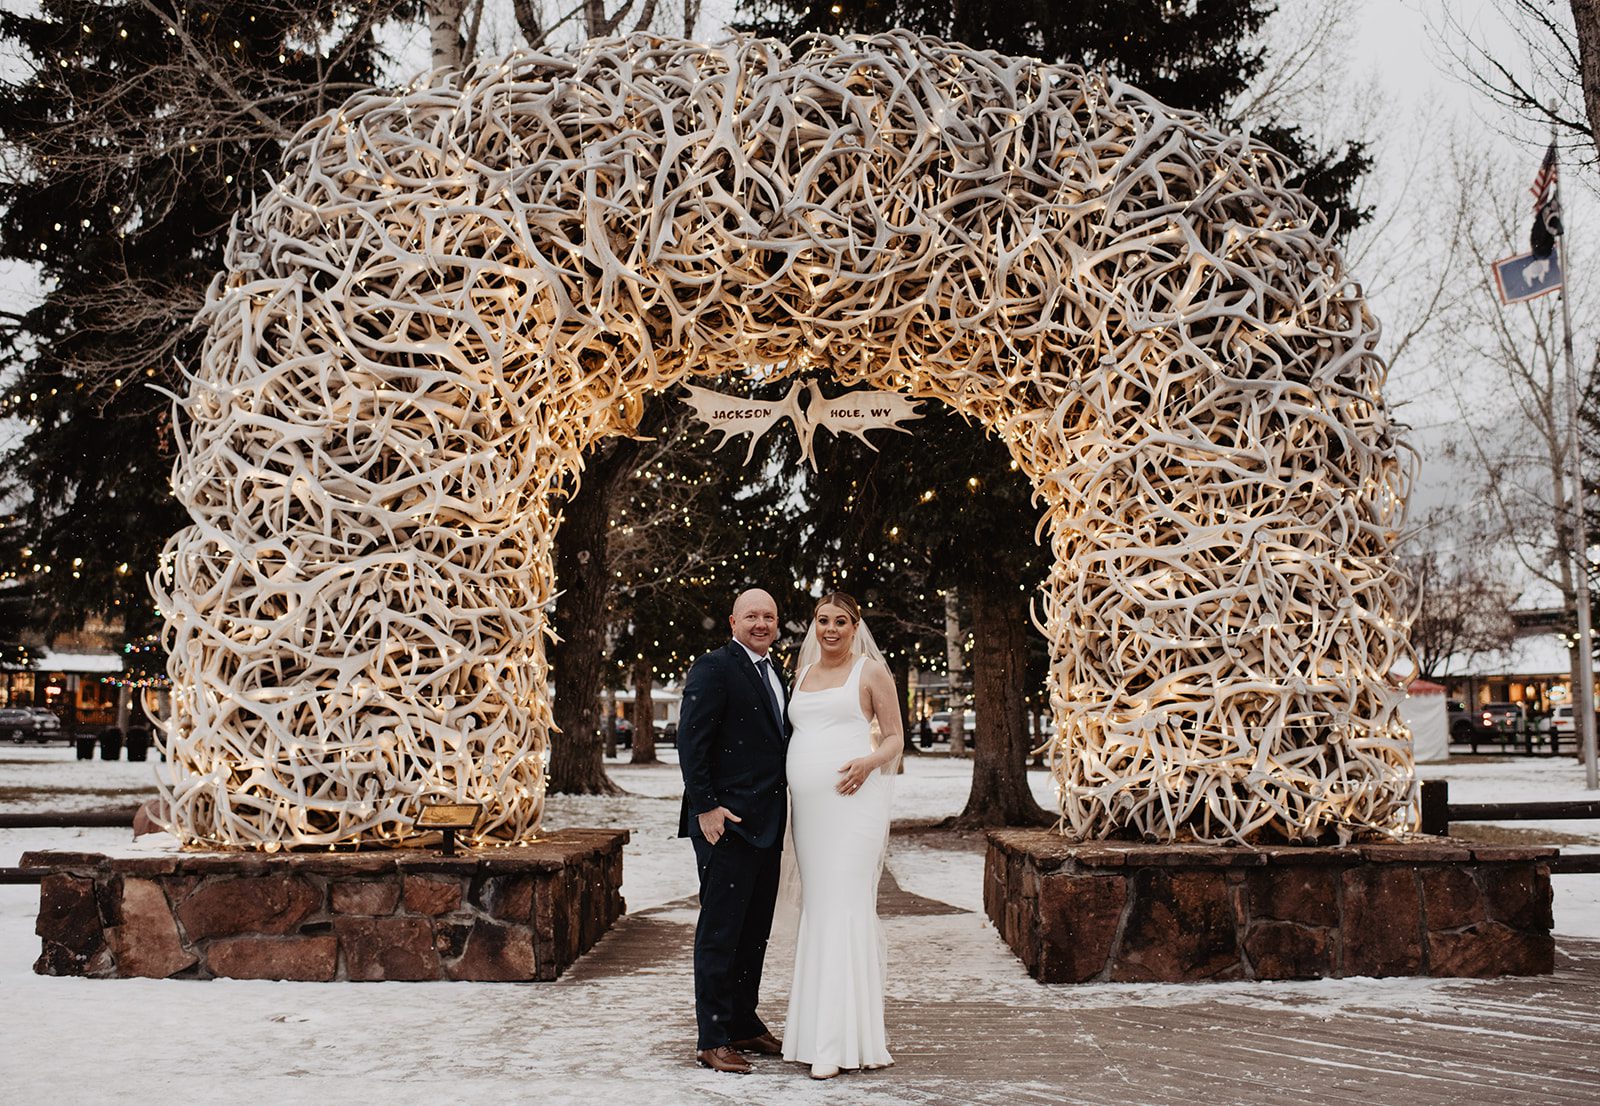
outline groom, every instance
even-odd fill
[[[787,692],[767,653],[779,630],[776,603],[767,592],[752,588],[736,597],[729,620],[734,640],[699,659],[690,670],[683,693],[677,743],[685,789],[678,835],[691,838],[699,874],[701,912],[695,935],[694,968],[699,1064],[722,1072],[747,1073],[752,1069],[741,1050],[781,1056],[782,1047],[756,1013],[763,962],[776,900],[786,810],[785,755],[789,732],[785,717]]]

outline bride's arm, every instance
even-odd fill
[[[870,754],[848,761],[839,770],[841,778],[835,789],[841,794],[848,795],[857,791],[871,774],[894,762],[902,752],[904,743],[901,719],[892,676],[885,665],[875,660],[867,660],[861,677],[868,702],[868,721],[877,720],[881,740]]]
[[[871,660],[866,665],[863,674],[870,705],[869,721],[876,721],[881,739],[869,758],[873,768],[880,768],[893,763],[901,755],[904,745],[902,718],[893,677],[886,665],[879,661]]]

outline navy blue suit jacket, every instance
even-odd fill
[[[785,760],[789,729],[786,718],[775,717],[774,703],[746,649],[735,640],[699,659],[691,668],[684,686],[676,744],[685,785],[678,836],[701,837],[697,816],[721,805],[743,820],[737,823],[729,821],[726,827],[759,848],[781,844],[787,813]]]

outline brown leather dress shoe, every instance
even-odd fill
[[[764,1055],[781,1056],[783,1052],[783,1044],[768,1031],[756,1037],[730,1042],[729,1047],[744,1052],[752,1052]]]
[[[697,1062],[702,1066],[721,1072],[747,1074],[753,1070],[749,1062],[730,1046],[720,1046],[716,1048],[698,1051],[696,1055]]]

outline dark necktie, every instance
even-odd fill
[[[783,715],[783,711],[773,687],[770,675],[771,665],[770,658],[763,656],[757,663],[757,668],[762,684],[773,707],[774,713],[774,718],[781,722]]]

